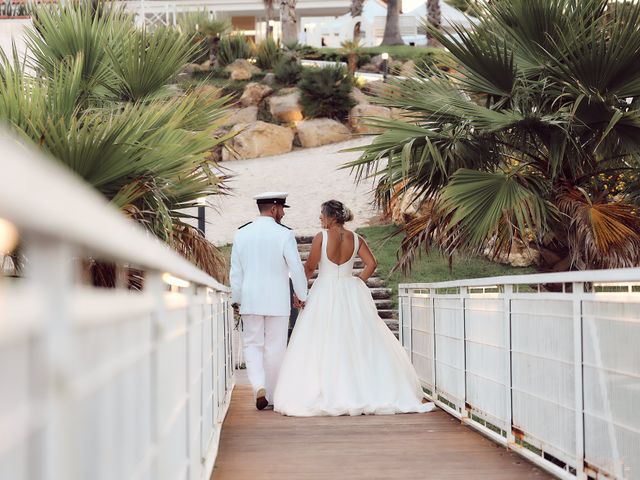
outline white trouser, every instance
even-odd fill
[[[260,388],[265,388],[267,392],[267,399],[271,404],[280,369],[284,356],[287,344],[287,340],[289,317],[249,315],[242,315],[243,327],[242,337],[244,348],[244,355],[248,377],[255,393]]]

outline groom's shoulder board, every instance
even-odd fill
[[[244,224],[239,227],[238,226],[238,230],[239,230],[251,224],[253,222],[249,221],[251,222],[248,222]]]
[[[279,223],[278,226],[279,224],[282,228],[283,227],[288,230],[292,230],[291,228],[283,224]]]

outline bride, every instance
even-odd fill
[[[298,317],[280,372],[274,396],[274,411],[291,416],[324,416],[426,412],[436,408],[432,403],[425,403],[421,387],[414,369],[401,345],[380,318],[366,282],[376,268],[376,260],[364,240],[343,226],[354,217],[340,201],[332,200],[322,204],[320,218],[323,229],[313,240],[310,254],[305,266],[306,275],[309,279],[319,264],[319,274],[310,292],[305,308]],[[356,256],[360,256],[366,266],[358,278],[353,276],[353,266]]]

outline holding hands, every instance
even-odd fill
[[[305,302],[301,301],[297,296],[295,293],[293,296],[293,307],[297,309],[303,309],[305,306]]]

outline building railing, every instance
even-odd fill
[[[146,479],[209,479],[217,453],[222,422],[227,411],[234,382],[232,339],[233,314],[227,289],[128,220],[88,186],[60,166],[0,130],[0,217],[17,227],[26,266],[18,278],[0,278],[0,478],[15,480]],[[121,280],[117,288],[96,288],[86,278],[86,258],[98,259],[115,265]],[[142,275],[142,289],[129,289],[126,273],[134,271]]]
[[[600,478],[639,479],[640,473],[640,268],[501,277],[422,284],[400,284],[399,289],[400,339],[417,371],[426,392],[441,408],[498,442],[519,453],[561,478]]]

